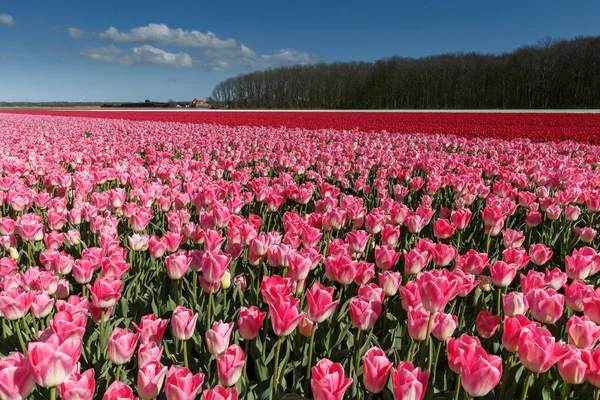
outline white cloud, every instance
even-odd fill
[[[112,26],[102,32],[87,32],[77,28],[69,28],[68,33],[72,38],[83,40],[102,40],[115,43],[129,43],[144,44],[151,48],[151,44],[198,49],[199,58],[193,63],[209,69],[220,71],[236,67],[251,68],[264,68],[277,66],[285,64],[306,64],[317,60],[315,55],[290,48],[283,49],[273,54],[260,54],[243,44],[239,44],[233,39],[222,39],[212,32],[202,32],[195,30],[172,29],[165,24],[149,24],[145,26],[133,28],[125,33]],[[114,46],[98,48],[103,50],[94,52],[93,57],[89,55],[89,49],[84,50],[84,57],[94,60],[107,57],[105,53],[109,53],[111,60],[113,54],[119,53],[119,57],[114,57],[116,62],[123,64],[141,64],[141,62],[131,62],[131,57],[125,57],[126,63],[118,59],[125,54],[129,54],[128,50],[122,50]]]
[[[0,13],[0,25],[14,25],[14,21],[13,17],[9,15],[4,13]]]
[[[181,68],[193,66],[193,59],[189,54],[181,52],[177,53],[171,53],[161,49],[148,45],[144,45],[128,50],[120,49],[113,45],[103,47],[90,47],[84,48],[80,51],[80,55],[84,58],[93,61],[116,64],[129,65],[156,65]]]

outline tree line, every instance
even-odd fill
[[[393,57],[372,62],[343,62],[288,66],[249,73],[227,79],[216,86],[208,100],[211,106],[248,109],[487,109],[529,109],[600,108],[600,36],[560,40],[545,38],[535,44],[518,48],[511,52],[499,54],[465,53],[444,54],[420,58]]]

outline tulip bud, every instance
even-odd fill
[[[9,251],[9,256],[13,259],[18,260],[19,256],[19,254],[17,250],[13,247],[10,247],[8,251]]]
[[[231,285],[231,275],[229,270],[226,270],[221,280],[221,287],[224,289],[228,289]]]

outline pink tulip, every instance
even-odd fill
[[[564,296],[558,293],[553,289],[546,289],[534,288],[526,294],[528,304],[530,305],[530,310],[533,318],[542,323],[549,324],[554,324],[562,316],[564,307]]]
[[[35,385],[35,380],[33,375],[29,369],[27,361],[21,353],[13,353],[10,355],[0,358],[0,398],[10,400],[19,400],[26,399],[32,391]]]
[[[554,253],[545,245],[540,243],[541,244],[534,244],[530,246],[529,254],[531,258],[531,262],[536,265],[541,266],[548,262]]]
[[[458,319],[456,315],[450,314],[446,314],[442,312],[438,312],[433,317],[431,333],[440,341],[444,341],[453,335],[458,325]]]
[[[183,341],[188,340],[192,337],[195,331],[196,325],[198,318],[198,314],[192,312],[192,310],[186,308],[181,306],[177,306],[173,312],[171,319],[171,325],[174,336],[178,339]]]
[[[502,294],[502,301],[503,311],[505,315],[509,317],[513,317],[517,315],[524,315],[528,311],[529,307],[527,300],[524,294],[520,292],[510,292],[507,294]]]
[[[62,341],[57,334],[52,334],[44,341],[28,343],[28,363],[29,369],[33,375],[37,384],[44,387],[54,387],[63,383],[73,370],[77,363],[81,352],[82,343],[80,339],[71,337]]]
[[[449,220],[440,218],[434,222],[433,226],[434,234],[437,238],[442,239],[448,239],[454,234],[455,228],[450,222]]]
[[[463,334],[458,339],[448,338],[446,341],[446,352],[447,352],[449,368],[456,374],[462,374],[463,365],[470,363],[472,359],[482,354],[485,354],[485,350],[481,346],[480,340],[476,337]]]
[[[244,358],[244,353],[241,347],[235,344],[230,346],[220,354],[216,356],[217,369],[219,380],[225,387],[234,386],[241,376],[243,368],[245,363]]]
[[[468,225],[472,216],[472,212],[468,209],[460,209],[451,212],[451,218],[452,222],[457,229],[461,230],[465,229]]]
[[[471,249],[466,254],[457,256],[456,266],[460,269],[469,274],[476,275],[480,275],[487,265],[488,261],[488,255],[485,253],[480,253],[475,250]]]
[[[422,252],[416,249],[406,252],[406,250],[403,250],[404,258],[404,268],[406,273],[414,275],[418,274],[422,269],[426,267],[430,260],[430,254],[427,252]]]
[[[313,398],[316,400],[342,400],[347,389],[352,383],[352,378],[346,378],[342,365],[338,363],[334,363],[327,359],[321,359],[311,370],[311,386]]]
[[[183,251],[180,251],[169,255],[165,258],[165,262],[167,273],[170,279],[175,280],[179,280],[183,279],[189,268],[191,262],[191,258]]]
[[[135,397],[132,389],[127,385],[119,381],[114,381],[107,389],[102,399],[103,400],[137,400],[137,397]]]
[[[279,295],[279,300],[269,305],[269,309],[273,331],[278,336],[287,336],[294,331],[304,316],[304,313],[299,313],[298,308],[299,304],[299,300],[295,298]]]
[[[264,301],[268,304],[274,303],[279,298],[279,294],[285,297],[292,295],[291,286],[291,280],[287,278],[283,278],[278,275],[273,275],[268,277],[264,275],[260,287],[262,297]]]
[[[261,329],[266,316],[266,312],[261,312],[256,306],[252,306],[248,308],[241,306],[238,321],[238,327],[241,337],[246,340],[252,340],[257,336]]]
[[[229,345],[231,335],[233,331],[233,323],[224,323],[221,321],[217,321],[213,323],[212,328],[206,331],[205,335],[208,349],[210,354],[214,355],[218,355],[222,353]]]
[[[217,283],[221,282],[224,272],[229,268],[231,257],[225,253],[221,253],[218,251],[210,252],[206,251],[201,260],[201,264],[203,276],[208,282],[213,283]]]
[[[141,344],[146,344],[150,342],[154,342],[158,344],[162,341],[166,328],[169,322],[169,320],[158,319],[155,314],[149,314],[141,318],[139,325],[135,323],[132,323],[136,329],[140,336],[140,340]]]
[[[503,240],[505,248],[517,248],[521,247],[525,239],[523,232],[519,231],[515,231],[510,229],[506,229],[503,233]]]
[[[408,281],[405,286],[401,286],[399,287],[401,302],[403,309],[408,312],[411,307],[416,308],[423,305],[422,303],[417,283],[414,281]]]
[[[307,310],[308,317],[315,323],[322,323],[332,315],[339,301],[333,300],[334,292],[334,288],[327,288],[318,283],[314,283],[310,290],[306,290]]]
[[[493,265],[489,267],[492,280],[495,286],[501,288],[505,288],[509,286],[512,282],[516,275],[517,269],[515,264],[508,264],[503,261],[496,261]]]
[[[163,367],[158,361],[150,361],[139,368],[137,375],[137,391],[141,399],[147,400],[156,398],[160,392],[164,382],[168,369],[167,367]]]
[[[349,310],[352,323],[360,330],[370,330],[375,324],[382,310],[382,303],[379,301],[373,301],[360,297],[353,297],[350,301]]]
[[[558,267],[550,270],[546,267],[545,277],[545,281],[547,286],[555,290],[560,290],[567,282],[567,274],[563,273]]]
[[[90,292],[93,304],[97,307],[106,309],[107,308],[114,307],[121,296],[120,292],[123,286],[123,281],[117,279],[113,277],[103,278],[105,277],[98,277],[94,282],[93,286],[88,284],[87,287]]]
[[[441,243],[436,243],[431,249],[434,264],[439,267],[444,267],[449,265],[453,261],[457,254],[456,248],[452,246]]]
[[[372,347],[362,356],[363,372],[363,382],[365,389],[371,393],[380,393],[387,382],[392,365],[383,351],[376,347]]]
[[[408,331],[409,336],[414,340],[420,341],[425,340],[430,333],[435,329],[432,319],[431,326],[429,326],[430,313],[421,306],[417,308],[409,310],[408,315],[408,319],[407,323]]]
[[[349,245],[352,253],[357,253],[359,254],[364,252],[368,241],[370,237],[369,233],[363,230],[351,230],[346,236],[346,241]]]
[[[517,352],[521,334],[528,329],[539,326],[539,324],[530,320],[523,315],[518,314],[513,317],[505,316],[504,321],[502,335],[502,345],[510,352]]]
[[[392,271],[386,271],[383,273],[379,273],[379,285],[381,289],[383,289],[385,296],[390,297],[395,296],[398,291],[402,281],[402,277],[400,273]]]
[[[592,349],[600,338],[600,327],[586,316],[580,317],[574,315],[568,320],[566,324],[569,341],[569,343],[580,349]]]
[[[582,282],[583,281],[575,280],[569,285],[564,286],[566,305],[572,310],[578,312],[584,312],[584,305],[583,301],[587,296],[589,294],[594,294],[594,287],[591,285],[587,285]]]
[[[57,391],[61,399],[62,400],[93,400],[96,388],[95,386],[94,369],[89,369],[83,373],[73,372],[62,384],[58,386]]]
[[[569,278],[576,280],[585,280],[593,271],[594,264],[592,259],[583,255],[579,254],[574,254],[570,256],[568,254],[565,258],[565,270]]]
[[[439,270],[430,270],[418,276],[416,281],[419,289],[419,292],[423,305],[427,311],[435,313],[436,312],[442,311],[449,301],[456,296],[460,288],[457,288],[458,281],[454,280],[449,280],[447,275],[445,275]]]
[[[32,315],[36,318],[44,318],[49,315],[52,310],[55,303],[55,299],[50,298],[47,292],[38,292],[35,296],[34,300],[32,301],[30,310]]]
[[[224,388],[221,386],[217,386],[213,388],[204,391],[202,397],[203,400],[238,400],[238,393],[236,388]]]
[[[487,395],[492,389],[498,385],[502,376],[502,361],[499,356],[489,355],[485,355],[479,354],[467,363],[462,366],[462,378],[461,383],[466,392],[473,397],[482,397]]]
[[[375,258],[377,267],[378,267],[384,270],[390,270],[398,260],[400,256],[400,253],[396,252],[392,247],[387,245],[380,246],[375,246]]]
[[[25,292],[22,288],[17,287],[6,291],[0,292],[0,311],[5,318],[9,320],[15,320],[23,318],[28,313],[35,298],[35,292]]]
[[[141,344],[138,350],[137,356],[137,360],[138,368],[140,368],[152,361],[156,361],[160,363],[164,347],[158,345],[154,342],[150,342],[147,344]]]
[[[125,329],[116,327],[113,331],[108,341],[107,350],[108,348],[108,356],[114,365],[122,365],[128,362],[134,354],[139,338],[139,334],[135,334],[129,329]]]
[[[583,307],[584,315],[597,324],[600,324],[600,290],[596,289],[596,291],[590,291],[586,293],[582,301]]]
[[[173,365],[168,371],[165,383],[165,393],[167,400],[194,400],[204,381],[205,377],[203,373],[192,374],[188,368],[180,367]]]
[[[426,392],[429,378],[429,372],[422,371],[421,368],[415,368],[411,362],[405,362],[401,361],[396,369],[392,369],[391,373],[392,377],[392,383],[394,400],[412,399],[417,400],[423,400]]]
[[[565,357],[558,361],[558,372],[563,380],[568,383],[577,385],[581,384],[585,381],[588,370],[588,365],[586,362],[589,356],[581,350],[571,345],[570,352]]]
[[[568,354],[570,350],[569,346],[561,342],[557,342],[549,331],[543,328],[530,328],[522,333],[519,338],[518,351],[520,361],[526,368],[535,373],[543,373]]]

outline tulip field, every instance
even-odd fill
[[[288,125],[282,117],[247,113],[222,113],[202,121],[188,120],[176,113],[77,112],[0,113],[0,399],[120,400],[124,399],[211,400],[472,399],[600,399],[600,257],[597,234],[600,222],[600,146],[600,115],[410,115],[391,121],[342,113],[334,118],[297,114]]]

